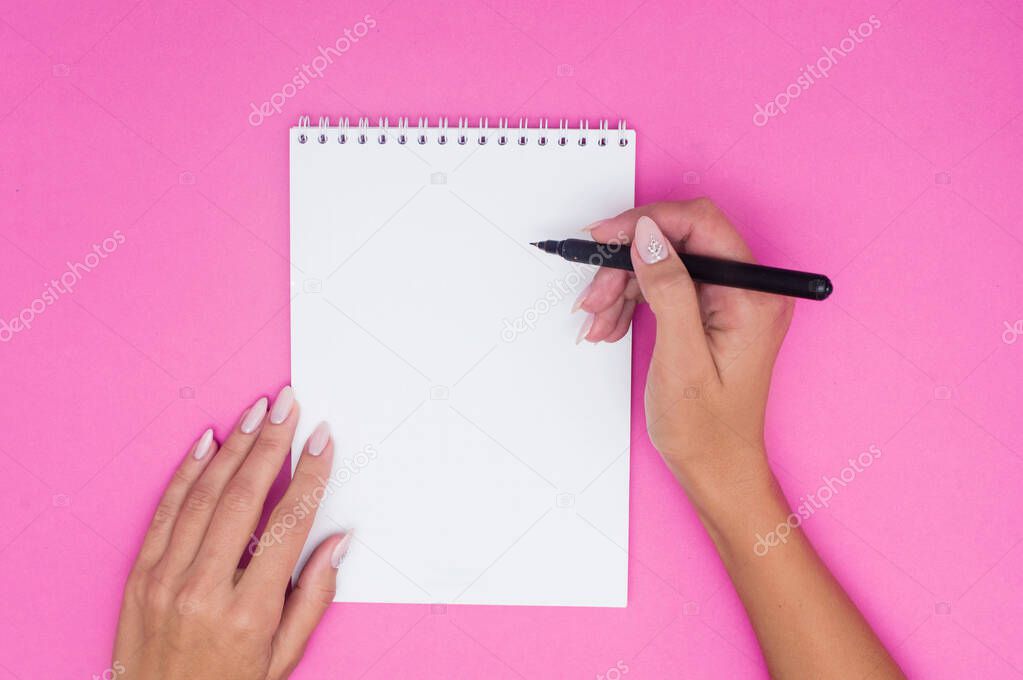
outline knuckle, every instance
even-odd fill
[[[320,493],[326,483],[321,476],[311,471],[300,466],[301,467],[297,468],[292,480],[292,486],[296,489],[308,493]]]
[[[207,513],[213,509],[217,500],[217,495],[213,488],[205,484],[197,484],[189,493],[185,505],[188,512],[200,514]]]
[[[626,300],[639,300],[642,296],[642,291],[638,281],[635,276],[630,276],[624,290],[624,296]]]
[[[266,523],[264,530],[264,534],[271,534],[282,531],[289,523],[293,523],[294,519],[292,518],[294,507],[285,500],[271,511]]]
[[[233,460],[237,458],[245,458],[250,448],[248,442],[240,443],[237,435],[231,435],[217,451],[217,457],[221,459]],[[241,443],[244,445],[239,445]]]
[[[307,519],[311,521],[311,517],[315,513],[318,506],[318,496],[315,497],[308,494],[304,494],[300,497],[297,496],[293,498],[285,505],[280,506],[278,510],[280,514],[278,519],[286,525],[291,524],[300,524]]]
[[[242,606],[236,606],[228,611],[226,618],[226,623],[234,632],[246,635],[251,635],[261,632],[265,626],[263,618],[250,608]]]
[[[333,601],[336,594],[336,589],[332,587],[317,586],[313,588],[313,596],[317,602],[325,606],[329,606]]]
[[[715,203],[709,198],[705,196],[701,196],[692,200],[690,204],[694,210],[700,215],[707,216],[719,214],[719,210]]]
[[[172,476],[171,485],[187,486],[191,485],[193,480],[193,476],[191,472],[185,469],[185,466],[181,466],[176,468]]]
[[[333,602],[336,592],[336,588],[331,585],[322,585],[316,584],[304,588],[307,598],[314,602],[328,607]]]
[[[205,595],[205,591],[200,590],[197,584],[191,583],[187,583],[173,597],[172,604],[178,614],[186,616],[197,613],[200,609],[200,605]]]
[[[278,456],[285,451],[290,449],[292,438],[290,428],[281,425],[263,429],[254,445],[254,453],[258,453],[265,456],[270,455]]]
[[[174,598],[168,588],[158,581],[154,580],[149,580],[146,584],[141,586],[141,600],[144,606],[148,611],[159,614],[164,614],[170,611]]]
[[[731,221],[722,209],[710,199],[706,197],[700,197],[687,202],[687,209],[692,216],[692,221],[697,224],[702,225],[731,226]]]
[[[251,511],[255,505],[256,497],[253,487],[249,482],[237,479],[234,479],[225,491],[221,502],[224,508],[231,512],[244,513]]]
[[[170,527],[173,523],[177,513],[176,508],[166,501],[161,501],[154,512],[150,527],[155,531],[161,531]]]
[[[140,605],[144,605],[148,576],[145,569],[136,563],[129,575],[124,588],[125,599]]]
[[[181,612],[187,612],[191,610],[193,606],[193,601],[188,591],[181,591],[173,599],[173,604],[176,611]]]
[[[304,515],[296,511],[298,509],[290,507],[276,509],[271,515],[264,530],[264,542],[273,543],[280,542],[293,530],[297,527],[302,526],[305,519]]]
[[[268,434],[264,431],[259,440],[255,445],[247,460],[245,465],[251,465],[260,469],[260,474],[275,475],[279,472],[286,458],[285,454],[290,448],[290,440],[278,433]]]
[[[274,540],[279,540],[294,530],[305,531],[312,522],[322,497],[319,493],[305,493],[300,496],[296,494],[284,499],[272,512],[268,520],[264,533]]]
[[[145,574],[143,580],[143,586],[146,587],[151,583],[161,584],[170,582],[171,572],[166,561],[159,561],[150,568]]]

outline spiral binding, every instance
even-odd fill
[[[436,136],[431,140],[429,133],[431,129],[428,118],[419,118],[415,130],[410,134],[408,117],[398,118],[396,127],[392,128],[387,117],[379,117],[375,125],[371,125],[369,117],[360,117],[356,127],[352,126],[347,117],[338,118],[336,143],[341,144],[355,143],[361,145],[373,142],[382,145],[391,140],[400,145],[426,145],[432,141],[443,146],[449,142],[449,123],[446,117],[439,118],[434,129]],[[503,146],[513,142],[520,146],[528,145],[530,141],[529,131],[537,131],[536,145],[548,146],[552,140],[549,119],[540,117],[537,128],[529,128],[529,118],[519,118],[517,130],[509,129],[509,118],[499,118],[496,130],[496,143]],[[606,147],[613,135],[607,119],[600,121],[596,130],[591,131],[588,120],[579,120],[577,144],[581,147],[589,146],[591,136],[598,147]],[[300,131],[297,139],[301,145],[313,139],[320,144],[326,144],[329,138],[327,132],[330,127],[330,118],[325,116],[319,117],[315,136],[311,138],[312,127],[310,116],[299,116],[298,127]],[[453,140],[459,145],[465,145],[473,141],[469,118],[459,117],[457,123],[457,133]],[[556,146],[567,147],[571,129],[568,119],[560,119],[553,141]],[[491,129],[488,118],[481,117],[476,128],[475,143],[482,146],[489,143]],[[629,145],[626,122],[620,120],[617,127],[617,143],[621,148]]]

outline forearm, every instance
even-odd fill
[[[749,465],[749,457],[744,457],[744,471],[733,473],[716,465],[714,486],[707,477],[684,479],[683,484],[697,508],[742,601],[756,633],[771,675],[776,678],[839,677],[903,678],[901,672],[849,598],[821,560],[802,531],[788,523],[791,511],[766,463]]]

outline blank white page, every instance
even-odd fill
[[[338,127],[291,129],[292,382],[303,410],[292,461],[319,420],[331,423],[335,445],[334,470],[301,562],[322,539],[345,528],[355,535],[339,574],[337,600],[355,602],[626,606],[627,588],[631,338],[612,344],[574,344],[585,314],[570,314],[576,296],[592,277],[592,267],[568,263],[528,245],[533,240],[585,237],[579,228],[634,206],[635,138],[632,130],[568,130],[564,146],[557,143],[562,132],[511,129],[503,146],[494,128],[480,145],[478,129],[466,130],[466,144],[458,144],[459,129],[409,129],[407,144],[399,144],[393,127],[382,144],[376,126],[348,129],[341,144]]]

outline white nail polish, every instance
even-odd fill
[[[267,397],[262,397],[251,407],[242,420],[240,427],[240,431],[245,434],[250,434],[254,432],[262,421],[266,414],[268,402]]]
[[[330,430],[329,425],[325,422],[321,422],[315,429],[308,439],[307,448],[308,453],[313,456],[319,456],[325,449],[330,440]]]
[[[288,418],[295,402],[294,393],[293,389],[289,386],[285,386],[279,393],[270,411],[270,422],[273,424],[281,424]]]
[[[193,456],[196,460],[202,460],[210,451],[212,447],[213,437],[213,429],[207,429],[199,439],[196,444],[194,449]]]
[[[348,550],[351,542],[352,532],[347,532],[331,553],[331,564],[334,569],[338,569]]]
[[[591,329],[595,319],[595,314],[589,313],[580,329],[576,339],[576,345],[579,345],[585,338]]]

